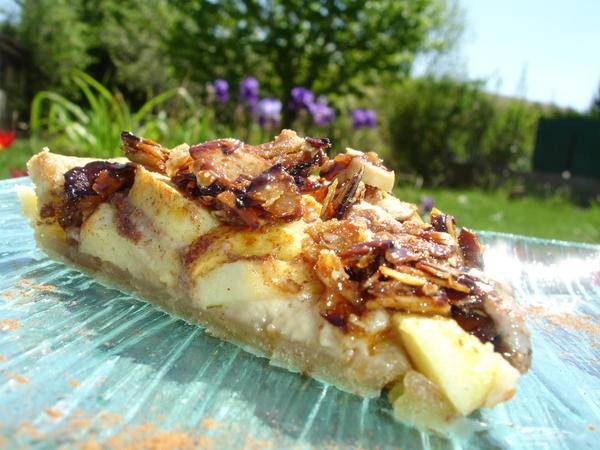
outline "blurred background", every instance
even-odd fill
[[[291,127],[306,135],[331,137],[337,152],[348,146],[379,152],[397,174],[396,192],[402,199],[421,204],[423,214],[434,205],[457,216],[459,223],[480,229],[583,242],[600,242],[600,2],[595,0],[482,2],[473,0],[321,1],[227,0],[223,1],[107,0],[0,0],[0,178],[26,176],[25,160],[44,146],[65,154],[102,157],[119,155],[119,131],[130,130],[170,146],[229,136],[256,143],[271,139],[282,127]]]

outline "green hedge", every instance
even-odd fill
[[[486,186],[491,185],[515,172],[529,170],[538,120],[544,111],[541,107],[519,100],[494,96],[484,92],[480,82],[467,82],[444,78],[421,78],[407,81],[395,89],[388,90],[385,96],[388,107],[386,125],[393,162],[399,172],[417,174],[426,185],[475,185]]]

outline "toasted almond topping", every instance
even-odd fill
[[[408,285],[415,286],[423,286],[427,281],[425,279],[397,271],[389,268],[385,266],[380,266],[379,270],[383,275],[394,279]]]

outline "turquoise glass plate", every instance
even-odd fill
[[[206,335],[203,330],[159,311],[136,298],[101,284],[47,257],[37,249],[27,221],[21,216],[15,191],[16,185],[30,185],[28,178],[0,182],[0,443],[0,447],[15,448],[290,448],[449,448],[600,449],[600,246],[551,241],[485,232],[480,234],[487,246],[486,263],[488,271],[513,283],[518,301],[527,310],[534,351],[532,370],[520,380],[517,395],[509,403],[473,415],[475,430],[469,441],[449,440],[416,431],[394,421],[385,399],[362,399],[298,374],[268,365],[267,361]]]

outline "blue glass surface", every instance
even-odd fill
[[[14,187],[31,183],[26,179],[0,181],[0,446],[43,448],[90,446],[149,448],[421,448],[471,448],[568,449],[600,448],[600,324],[600,246],[551,241],[485,232],[480,234],[487,245],[486,266],[490,272],[513,283],[519,303],[525,307],[533,337],[534,356],[531,371],[520,380],[517,394],[511,402],[476,414],[473,419],[479,429],[468,442],[450,441],[413,430],[395,422],[384,399],[365,400],[305,377],[269,365],[267,361],[206,335],[200,328],[171,317],[133,297],[97,283],[90,278],[49,259],[36,248],[32,232],[21,215]]]

